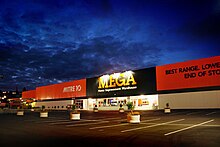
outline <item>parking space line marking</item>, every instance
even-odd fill
[[[182,124],[178,123],[180,124],[166,124],[169,126],[190,126],[194,124]],[[220,127],[220,125],[216,125],[212,124],[214,125],[203,125],[199,127]],[[158,123],[152,123],[154,122],[150,123],[140,123],[143,124],[149,125],[156,124]]]
[[[97,119],[98,121],[107,120],[114,120],[121,119],[121,117],[113,117],[111,118],[107,118],[101,119]]]
[[[179,119],[177,120],[171,121],[163,123],[161,123],[149,126],[136,128],[130,129],[125,130],[121,131],[122,133],[132,131],[143,129],[154,127],[168,124],[181,121],[186,120],[184,119]]]
[[[91,125],[104,123],[108,123],[110,121],[100,121],[102,122],[90,123],[78,124],[66,125],[66,127],[71,127],[80,126]]]
[[[210,120],[202,123],[201,123],[191,126],[181,129],[171,132],[164,134],[166,136],[177,133],[183,131],[196,127],[200,126],[204,124],[210,123],[211,122],[215,120]]]
[[[90,129],[96,129],[105,128],[114,127],[126,125],[129,125],[129,123],[124,123],[126,124],[119,124],[106,126],[102,126],[89,128]],[[144,122],[148,122],[158,120],[160,120],[160,118],[156,118],[158,119],[154,119],[143,121]]]
[[[190,115],[200,113],[202,111],[196,111],[198,112],[192,112],[185,115]]]
[[[204,115],[211,115],[217,113],[215,112],[211,112],[206,114]]]
[[[99,121],[101,120],[95,119],[80,119],[80,121]]]
[[[202,125],[205,127],[220,127],[220,125]]]
[[[99,121],[97,120],[91,120],[81,119],[77,121],[69,120],[68,120],[61,122],[52,121],[55,123],[49,123],[50,125],[63,124],[67,124],[75,122],[81,122],[90,121],[94,122],[95,121]]]
[[[189,111],[186,111],[182,112],[174,112],[169,115],[177,115],[187,113],[191,112]]]
[[[49,123],[49,125],[59,125],[72,123],[74,122],[70,120],[69,121],[59,122]]]
[[[68,119],[56,119],[58,120],[54,119],[47,119],[41,118],[39,119],[35,120],[37,119],[27,120],[22,120],[24,121],[31,122],[40,123],[49,122],[60,121],[64,121]]]
[[[64,119],[62,120],[50,120],[46,121],[48,120],[44,121],[40,121],[43,123],[58,122],[63,122],[70,121],[68,119]]]

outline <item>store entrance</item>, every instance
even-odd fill
[[[127,99],[127,97],[112,97],[108,98],[103,98],[97,99],[94,101],[90,101],[93,102],[93,106],[96,105],[97,105],[99,110],[118,110],[120,106],[121,105],[125,107],[126,107]],[[92,105],[91,103],[90,105]]]

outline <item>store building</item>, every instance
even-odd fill
[[[156,70],[154,66],[153,68],[149,68],[133,71],[127,71],[120,73],[115,73],[108,75],[104,75],[99,77],[91,78],[87,79],[87,85],[91,85],[87,87],[87,97],[95,104],[97,104],[100,110],[118,110],[120,104],[124,105],[124,106],[126,110],[126,103],[128,102],[132,102],[135,107],[135,109],[140,110],[145,110],[152,109],[157,106],[158,106],[158,95],[156,89]]]
[[[82,79],[80,80],[75,80],[73,81],[56,84],[38,87],[36,89],[36,101],[34,105],[34,107],[40,107],[45,106],[46,109],[55,110],[64,110],[68,109],[68,106],[73,105],[71,104],[75,103],[77,108],[80,109],[85,109],[87,108],[86,97],[86,79]]]
[[[157,91],[159,95],[158,100],[159,108],[163,108],[167,102],[169,103],[171,108],[176,109],[189,109],[212,108],[220,108],[220,56],[216,56],[214,57],[201,59],[184,62],[173,64],[165,65],[156,67]]]
[[[26,91],[22,92],[22,98],[19,100],[22,102],[23,106],[22,105],[19,107],[24,107],[24,105],[29,108],[31,108],[35,106],[36,94],[36,90],[28,90],[30,91]]]
[[[211,108],[220,108],[220,56],[202,59],[166,65],[131,71],[126,71],[119,73],[114,73],[97,77],[78,80],[57,84],[39,87],[36,88],[36,98],[35,107],[40,107],[43,105],[48,109],[57,110],[55,109],[63,110],[67,109],[69,105],[75,103],[78,109],[92,110],[96,104],[100,110],[118,110],[120,103],[126,108],[127,102],[132,102],[135,110],[142,110],[163,109],[168,102],[172,109],[188,109]]]

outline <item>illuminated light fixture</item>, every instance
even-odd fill
[[[131,71],[128,71],[124,72],[125,77],[129,77],[134,73]]]
[[[119,78],[120,77],[120,73],[114,73],[113,76],[115,79]]]

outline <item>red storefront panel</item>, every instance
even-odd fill
[[[77,80],[63,83],[51,85],[39,87],[36,88],[36,96],[38,100],[54,99],[63,98],[68,98],[85,97],[86,95],[86,79],[81,79],[83,80]]]
[[[28,90],[30,91],[26,91],[22,92],[22,98],[25,99],[32,98],[36,98],[36,90]]]
[[[220,56],[216,56],[216,57],[200,59],[201,60],[195,60],[184,62],[173,64],[166,65],[162,66],[158,66],[157,65],[156,70],[157,90],[171,90],[189,88],[209,87],[210,86],[220,86]]]

